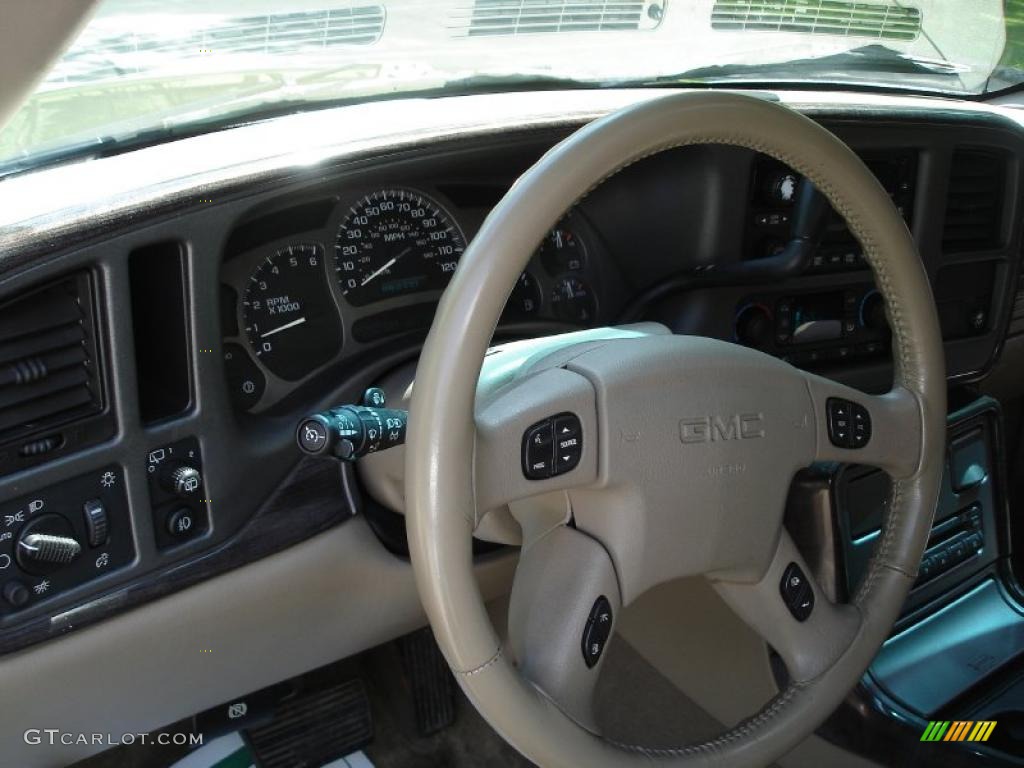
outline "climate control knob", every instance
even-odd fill
[[[738,342],[746,346],[757,349],[763,349],[768,347],[774,333],[772,316],[767,308],[759,304],[748,304],[740,310],[735,319],[735,335]]]
[[[879,291],[872,291],[862,298],[860,309],[860,322],[863,327],[875,331],[885,331],[889,329],[884,300]]]

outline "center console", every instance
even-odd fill
[[[929,762],[919,740],[929,721],[986,720],[1003,724],[984,745],[970,745],[974,753],[1023,754],[1024,733],[1013,724],[1024,723],[1024,609],[1016,597],[1013,577],[1008,567],[1006,480],[1003,464],[1001,411],[995,399],[978,398],[948,416],[945,467],[932,528],[918,574],[891,635],[877,655],[859,687],[823,727],[820,735],[886,763],[900,750],[908,750],[909,764],[916,758]],[[827,594],[834,600],[849,601],[860,584],[880,535],[891,489],[891,479],[879,470],[852,465],[826,466],[802,476],[794,487],[786,522]],[[872,734],[870,739],[857,744],[857,734]],[[949,753],[949,765],[959,765],[956,755]]]

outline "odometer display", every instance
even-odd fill
[[[451,277],[465,248],[465,239],[455,222],[439,204],[420,193],[401,189],[387,189],[368,195],[351,208],[339,227],[335,248],[335,268],[339,285],[347,301],[355,307],[393,297],[444,289]]]

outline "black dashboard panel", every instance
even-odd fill
[[[467,237],[475,233],[489,209],[515,178],[479,178],[474,185],[460,183],[458,161],[453,159],[440,171],[414,169],[401,181],[385,173],[351,185],[332,183],[306,193],[307,203],[288,196],[251,211],[231,234],[221,277],[224,358],[236,407],[256,414],[267,411],[328,370],[374,354],[381,348],[407,347],[424,339],[444,287],[450,278]],[[617,282],[599,234],[580,210],[569,212],[543,241],[510,296],[497,334],[509,338],[555,332],[615,321],[606,309],[607,285]],[[435,254],[437,238],[448,230],[453,240],[440,242],[447,252]],[[406,210],[413,218],[397,210],[411,198],[419,202]],[[418,228],[423,220],[436,223],[431,230]],[[390,203],[390,219],[379,210]]]
[[[0,499],[32,501],[48,489],[114,471],[125,502],[114,502],[111,536],[128,534],[102,568],[91,550],[88,579],[50,579],[57,588],[0,611],[0,651],[6,652],[81,626],[279,550],[350,518],[362,504],[357,483],[333,464],[299,459],[292,439],[297,418],[308,412],[357,399],[365,388],[417,357],[449,271],[442,266],[429,280],[414,271],[368,300],[348,300],[338,277],[337,239],[344,221],[381,190],[412,190],[437,204],[468,242],[517,176],[586,117],[535,123],[510,121],[502,130],[448,130],[426,139],[306,163],[300,158],[195,187],[181,181],[165,204],[117,214],[68,215],[80,224],[73,232],[15,235],[0,267],[0,302],[73,274],[87,274],[96,300],[98,348],[103,351],[103,431],[92,440],[0,478]],[[590,193],[566,217],[552,211],[553,232],[538,246],[495,334],[502,340],[645,319],[662,321],[676,332],[735,339],[745,308],[762,305],[769,313],[765,350],[865,389],[883,389],[892,376],[870,274],[839,227],[830,221],[819,263],[773,279],[722,281],[715,276],[758,262],[786,232],[788,204],[775,190],[800,181],[753,152],[718,145],[671,150],[636,163]],[[948,368],[953,381],[971,381],[985,374],[1000,350],[1014,296],[1020,246],[1020,184],[1024,134],[1009,121],[988,114],[876,108],[813,113],[872,164],[905,212],[943,313]],[[132,259],[155,251],[179,258],[184,301],[169,304],[188,347],[174,365],[189,381],[160,408],[143,408],[151,378],[137,375],[150,339],[133,315]],[[171,497],[154,476],[154,453],[175,446],[202,458],[198,498]],[[362,271],[359,281],[379,282],[404,248]],[[75,497],[58,510],[78,527],[81,501]],[[979,187],[977,167],[1000,188]],[[20,536],[28,517],[11,523],[12,537]],[[14,572],[0,570],[0,593]],[[186,530],[180,528],[183,507],[192,514]],[[442,231],[426,226],[414,239]]]

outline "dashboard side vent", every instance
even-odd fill
[[[992,249],[999,246],[1001,238],[1002,212],[1004,201],[1004,161],[998,154],[974,149],[957,149],[952,157],[943,234],[943,250],[947,252],[957,252]]]
[[[1021,259],[1018,268],[1018,272],[1016,284],[1016,290],[1007,331],[1007,337],[1015,337],[1024,334],[1024,249],[1022,249]]]
[[[455,24],[468,36],[494,36],[565,32],[637,31],[657,27],[662,15],[662,3],[643,0],[474,0],[470,9],[456,11]],[[465,15],[469,15],[467,27]]]
[[[906,41],[916,40],[921,31],[922,16],[918,8],[889,3],[849,2],[842,0],[716,0],[712,10],[711,23],[712,29],[725,31],[781,32]]]
[[[83,273],[48,285],[0,306],[0,444],[19,443],[24,457],[35,457],[63,443],[63,437],[44,434],[101,413],[104,407],[102,380],[89,276]]]

